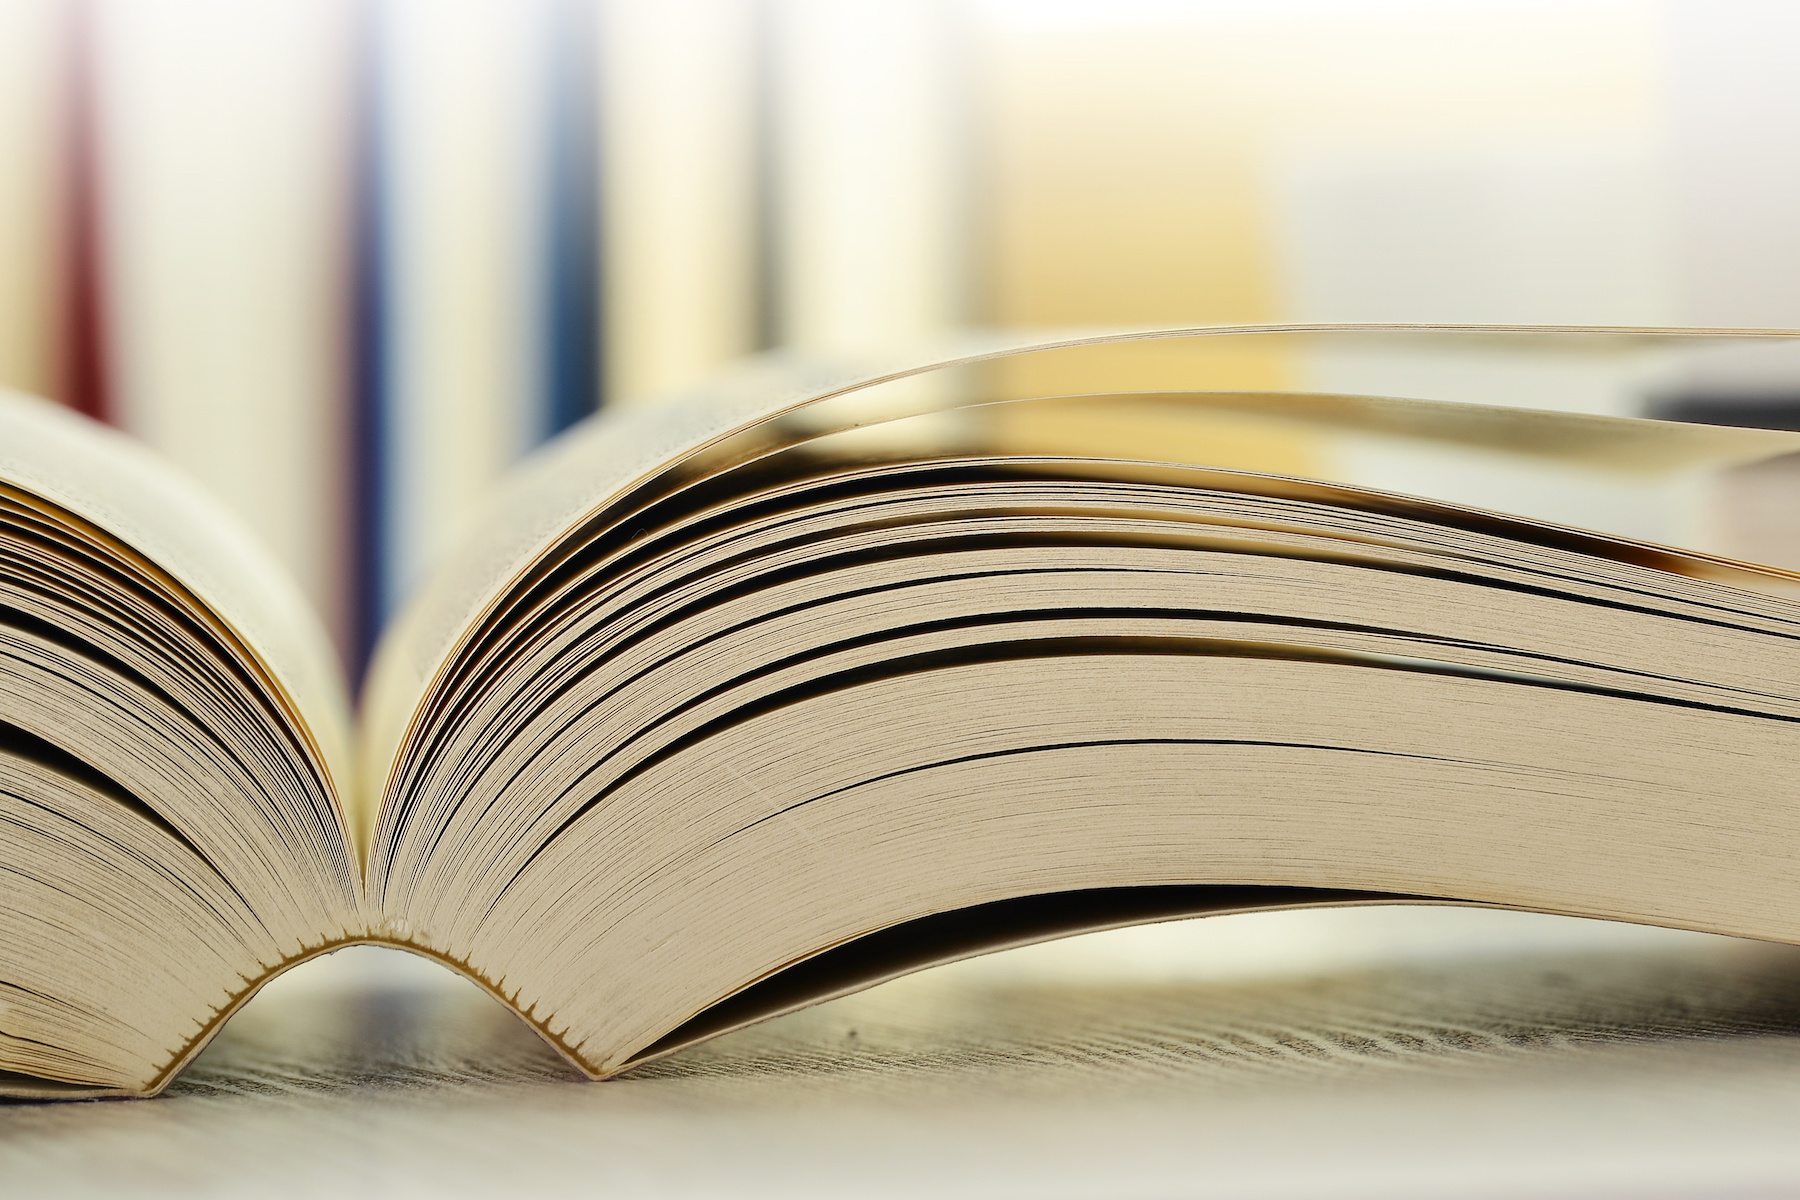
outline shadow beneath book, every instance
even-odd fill
[[[1445,910],[1363,909],[1232,917],[1156,930],[1160,940],[1178,945],[1210,924],[1281,922],[1360,931],[1423,915],[1433,930],[1394,953],[1366,941],[1323,955],[1315,942],[1259,971],[1240,956],[1220,970],[1178,962],[1162,973],[1095,953],[1079,943],[1147,932],[1122,931],[944,967],[763,1024],[634,1069],[623,1081],[711,1079],[721,1086],[758,1079],[818,1085],[822,1078],[861,1079],[890,1093],[1114,1094],[1165,1100],[1171,1093],[1376,1082],[1379,1078],[1574,1067],[1585,1052],[1652,1058],[1709,1043],[1780,1043],[1800,1067],[1800,948],[1523,914]],[[1510,924],[1554,932],[1545,945],[1502,937],[1484,949],[1485,933]],[[1471,937],[1435,945],[1467,918],[1478,918]],[[1306,958],[1323,958],[1320,970],[1306,970]]]

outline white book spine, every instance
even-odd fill
[[[957,11],[939,0],[897,5],[877,0],[774,0],[771,7],[773,226],[772,264],[778,340],[797,348],[829,352],[869,350],[930,336],[956,324],[963,315],[967,209]]]
[[[758,164],[759,104],[757,11],[751,0],[600,0],[598,30],[604,285],[602,344],[607,348],[605,390],[608,404],[629,404],[695,383],[728,360],[756,349],[759,330]]]
[[[105,257],[103,266],[113,406],[118,422],[173,459],[244,517],[296,576],[333,629],[345,631],[345,334],[349,8],[340,0],[96,0],[91,13]]]
[[[381,180],[375,202],[382,206],[378,270],[384,272],[385,311],[380,323],[388,368],[386,394],[372,400],[382,406],[387,459],[383,464],[380,605],[388,613],[403,600],[478,506],[484,487],[543,435],[546,167],[551,4],[544,0],[380,0],[375,34],[376,80],[373,102]]]

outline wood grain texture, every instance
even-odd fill
[[[1800,1147],[1790,1117],[1800,1103],[1800,950],[1684,935],[1475,947],[1396,960],[1340,955],[1272,974],[1027,971],[976,963],[929,972],[723,1038],[600,1085],[584,1081],[491,997],[429,964],[364,949],[336,957],[363,969],[309,982],[299,972],[252,1002],[161,1100],[0,1105],[0,1173],[7,1194],[495,1194],[570,1191],[610,1195],[1553,1195],[1766,1195],[1800,1190]]]

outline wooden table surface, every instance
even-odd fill
[[[1800,1194],[1800,951],[1723,939],[1502,913],[1404,909],[1258,915],[1099,935],[932,971],[739,1033],[600,1085],[577,1079],[536,1037],[484,994],[431,964],[389,951],[350,950],[283,977],[249,1005],[163,1099],[0,1106],[0,1194],[334,1195],[901,1196],[1766,1196]]]

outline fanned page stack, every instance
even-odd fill
[[[1416,328],[1177,330],[969,350],[938,366],[829,377],[767,361],[673,407],[592,422],[530,464],[386,638],[351,733],[347,696],[317,624],[265,555],[209,501],[123,438],[23,397],[0,402],[0,1092],[27,1097],[156,1093],[263,982],[304,959],[359,941],[404,946],[477,979],[590,1076],[603,1077],[718,1033],[935,962],[1086,929],[1200,913],[1318,904],[1425,901],[1520,907],[1799,942],[1800,576],[1381,487],[1395,454],[1517,472],[1531,495],[1580,481],[1641,507],[1660,488],[1691,498],[1719,471],[1800,450],[1799,434],[1222,385],[1253,356],[1370,344],[1386,354],[1542,353],[1598,362],[1693,342],[1697,332]],[[1193,364],[1194,391],[1102,394],[1095,378],[1132,379],[1132,353]]]

